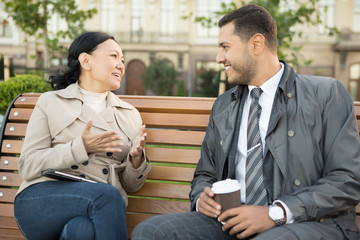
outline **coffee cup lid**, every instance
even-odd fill
[[[228,179],[224,180],[213,183],[212,187],[212,191],[216,194],[221,194],[225,193],[232,192],[239,190],[241,187],[240,182],[239,184],[238,180],[237,180]]]

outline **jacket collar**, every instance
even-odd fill
[[[284,71],[279,83],[278,90],[282,91],[280,92],[283,93],[290,93],[293,89],[294,84],[295,80],[295,73],[292,67],[282,60],[280,60],[284,65]]]
[[[72,122],[77,118],[85,123],[92,119],[94,127],[105,130],[111,130],[109,123],[114,122],[114,114],[116,114],[122,109],[134,109],[134,107],[121,99],[113,93],[109,91],[107,98],[107,107],[102,113],[101,111],[101,116],[98,114],[86,104],[84,104],[81,92],[78,83],[76,83],[68,86],[67,88],[57,91],[56,92],[60,99],[72,99],[71,103],[67,109],[68,114],[63,115],[63,119],[62,124],[58,126],[54,132],[56,134],[64,127],[65,127]]]
[[[70,99],[77,99],[83,102],[82,94],[81,94],[78,82],[75,83],[70,85],[66,88],[58,91],[55,93],[59,96],[63,98]],[[116,95],[109,91],[107,96],[108,106],[115,107],[131,109],[134,109],[134,107],[126,102],[120,99]]]

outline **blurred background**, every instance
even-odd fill
[[[220,73],[224,66],[216,64],[218,28],[216,24],[222,15],[246,3],[254,2],[267,8],[276,20],[279,30],[279,56],[290,63],[299,73],[314,74],[334,77],[341,81],[348,90],[354,100],[360,100],[360,0],[290,0],[246,1],[216,0],[62,0],[54,1],[4,0],[0,0],[0,81],[18,74],[29,73],[43,75],[46,79],[54,70],[66,65],[66,48],[79,33],[84,31],[101,30],[113,35],[124,52],[126,64],[126,73],[117,94],[150,95],[203,96],[214,97],[224,90],[219,90],[220,79],[225,80],[225,76]],[[226,85],[222,89],[231,87]]]

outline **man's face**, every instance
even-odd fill
[[[250,85],[257,72],[257,64],[255,60],[251,55],[248,48],[248,44],[242,41],[238,35],[234,34],[235,27],[233,22],[231,22],[220,28],[219,39],[219,48],[218,53],[216,59],[217,63],[223,64],[225,68],[225,72],[228,78],[228,82],[232,84],[243,85]]]

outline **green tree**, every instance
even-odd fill
[[[78,6],[76,6],[76,0],[1,0],[5,5],[5,10],[8,14],[8,15],[23,32],[30,36],[35,36],[37,40],[41,41],[44,48],[44,65],[45,73],[51,68],[51,61],[56,51],[62,50],[62,48],[59,44],[59,39],[72,39],[84,30],[84,24],[85,20],[91,18],[97,11],[96,9],[82,10],[78,10]],[[52,15],[57,15],[67,23],[67,30],[56,32],[52,32],[48,29],[49,21]]]
[[[307,65],[311,64],[312,60],[305,60],[303,56],[300,53],[301,48],[305,43],[299,46],[293,46],[292,42],[295,36],[302,37],[303,32],[299,31],[295,31],[294,25],[302,25],[304,24],[314,26],[322,24],[319,11],[316,5],[318,1],[316,0],[292,0],[294,8],[290,7],[286,7],[291,2],[287,0],[240,0],[238,6],[234,1],[229,4],[222,3],[220,11],[213,12],[210,17],[199,16],[195,18],[195,21],[201,23],[203,27],[209,28],[217,25],[217,21],[224,15],[236,9],[240,6],[246,4],[256,4],[262,6],[269,11],[276,23],[278,28],[278,33],[277,37],[278,43],[278,54],[279,58],[285,60],[294,66],[300,64]],[[335,28],[330,28],[326,26],[329,36],[338,36],[340,32]],[[326,7],[324,11],[328,11]],[[188,15],[184,18],[190,17]]]
[[[199,71],[201,71],[198,76],[198,80],[196,82],[197,88],[196,95],[198,96],[213,97],[218,97],[219,87],[220,71],[219,71],[212,69],[207,69],[203,68]]]
[[[146,89],[149,89],[158,95],[165,96],[171,96],[173,92],[173,88],[176,82],[176,72],[175,68],[173,64],[169,59],[165,58],[157,58],[150,64],[146,71],[142,76]]]

